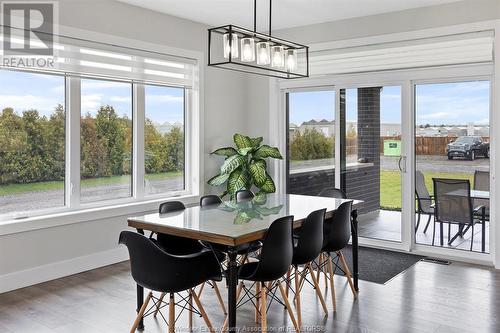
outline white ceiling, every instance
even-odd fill
[[[366,16],[427,6],[431,6],[461,1],[462,0],[273,0],[273,15],[272,19],[273,29],[281,29],[357,17]],[[117,0],[126,3],[214,26],[233,24],[249,28],[253,28],[253,0]],[[269,0],[257,0],[258,31],[266,31],[268,26],[268,16]]]

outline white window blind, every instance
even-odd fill
[[[21,66],[28,69],[56,71],[72,74],[83,75],[99,76],[153,83],[163,84],[173,86],[192,87],[194,75],[193,75],[197,61],[193,59],[151,51],[142,50],[134,48],[107,44],[67,37],[57,36],[54,46],[54,62],[53,67],[41,66],[34,61]],[[10,41],[13,45],[23,45],[24,39],[17,37],[12,37]],[[30,40],[31,45],[38,46],[44,45],[40,40]],[[0,67],[10,63],[3,61]],[[18,55],[20,59],[27,55]],[[28,57],[36,58],[36,55]]]
[[[356,73],[364,72],[425,67],[464,64],[493,62],[493,32],[484,31],[480,32],[394,42],[345,48],[316,51],[312,51],[310,57],[310,71],[312,75]]]

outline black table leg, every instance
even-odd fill
[[[238,281],[237,270],[237,252],[235,248],[228,248],[228,256],[229,260],[228,267],[228,273],[226,277],[228,286],[228,332],[236,332],[236,306],[237,302],[236,297],[236,293]]]
[[[358,220],[357,222],[358,213],[356,209],[354,209],[351,214],[352,219],[351,220],[352,228],[351,226],[352,244],[353,269],[353,277],[355,290],[359,292],[358,282],[359,278],[358,255]]]
[[[144,288],[138,284],[137,285],[137,310],[136,308],[137,313],[139,312],[143,304],[144,300]],[[144,325],[142,317],[137,328],[139,330],[144,330]],[[137,229],[137,232],[143,235],[144,235],[144,231],[141,229]]]

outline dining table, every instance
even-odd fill
[[[359,271],[358,266],[358,233],[357,222],[358,210],[362,205],[364,201],[351,199],[341,199],[293,194],[267,194],[256,196],[250,200],[237,203],[233,201],[224,201],[220,205],[200,206],[190,206],[183,210],[164,214],[154,213],[128,218],[128,225],[142,234],[146,231],[174,235],[227,246],[227,270],[225,275],[228,289],[228,331],[233,332],[237,331],[236,320],[236,310],[237,304],[236,293],[238,278],[237,246],[263,239],[272,222],[281,217],[292,215],[294,219],[293,228],[299,228],[305,220],[308,214],[316,210],[326,208],[326,219],[331,218],[340,205],[348,200],[353,202],[351,235],[353,266],[353,278],[355,289],[359,291],[358,284]],[[142,307],[144,296],[143,286],[137,285],[137,312]],[[143,330],[144,326],[142,319],[138,328]]]

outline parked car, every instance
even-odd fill
[[[455,141],[451,142],[447,145],[447,155],[449,160],[451,160],[455,157],[468,158],[466,159],[473,160],[478,156],[482,156],[489,159],[489,154],[490,146],[488,142],[484,142],[481,137],[477,136],[459,136]]]

